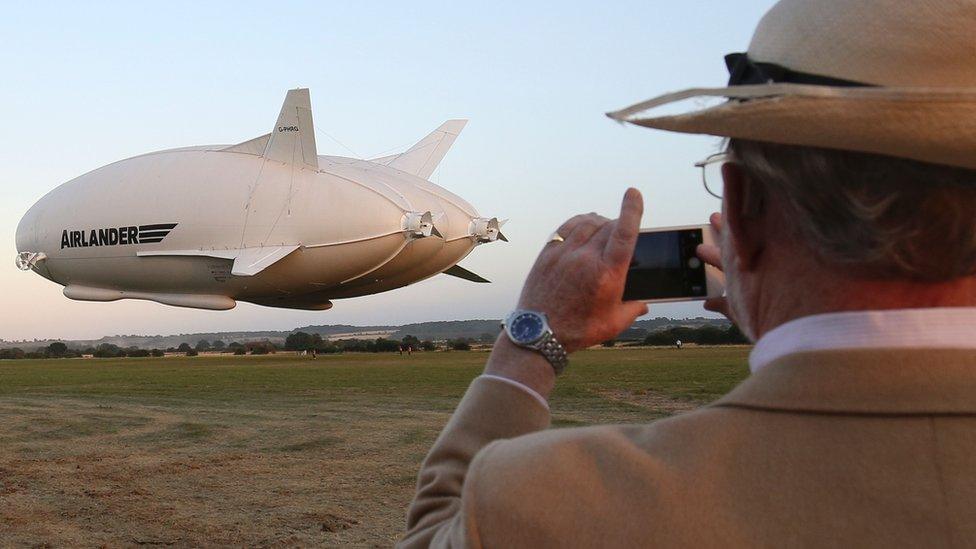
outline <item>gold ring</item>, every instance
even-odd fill
[[[547,242],[563,242],[566,240],[562,236],[557,233],[559,232],[553,232],[549,237]]]

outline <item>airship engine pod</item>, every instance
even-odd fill
[[[451,119],[404,153],[369,160],[317,155],[308,89],[289,90],[272,132],[236,145],[188,147],[151,153],[110,164],[64,183],[39,200],[22,218],[16,233],[17,265],[63,285],[65,297],[91,301],[143,299],[170,305],[208,309],[231,309],[239,300],[274,307],[319,310],[331,308],[333,299],[360,296],[395,289],[443,272],[479,283],[488,281],[456,265],[478,245],[504,238],[497,218],[483,218],[462,198],[428,181],[466,123]]]

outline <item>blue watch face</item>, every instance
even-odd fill
[[[515,317],[511,323],[510,328],[510,333],[517,343],[531,343],[538,339],[542,336],[544,329],[543,319],[539,315],[530,313],[523,313]]]

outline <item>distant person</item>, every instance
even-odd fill
[[[676,341],[676,348],[680,350],[682,347],[682,342],[680,339]]]
[[[412,354],[412,345],[408,345],[407,348],[408,356],[411,356]]]
[[[723,167],[722,213],[711,220],[721,233],[720,248],[701,247],[699,256],[726,271],[728,296],[705,304],[709,310],[726,312],[756,344],[748,360],[753,375],[713,405],[646,425],[551,429],[548,399],[568,354],[614,337],[648,309],[643,303],[621,301],[624,281],[643,212],[641,194],[629,189],[615,222],[590,213],[569,219],[544,248],[527,278],[507,335],[499,336],[483,375],[475,380],[423,463],[402,546],[537,547],[811,547],[976,546],[976,35],[976,1],[782,0],[762,19],[747,53],[729,57],[731,80],[727,90],[678,93],[617,114],[644,126],[731,137]],[[729,97],[729,102],[678,116],[635,118],[645,108],[705,94]],[[545,338],[540,351],[525,346],[535,336]],[[663,71],[676,65],[658,60]]]

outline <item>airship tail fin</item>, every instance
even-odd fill
[[[445,156],[466,124],[468,120],[449,120],[406,151],[402,153],[371,160],[371,162],[383,164],[420,177],[424,179],[428,179]]]
[[[463,268],[456,264],[442,273],[478,283],[489,283],[490,281],[473,272]]]
[[[275,126],[272,130],[263,155],[268,159],[296,165],[304,165],[318,170],[318,162],[309,92],[308,88],[300,88],[288,91]]]
[[[265,157],[269,159],[299,166],[307,166],[318,170],[318,162],[309,92],[306,87],[288,91],[275,126],[270,133],[223,149],[221,151],[251,154]]]

